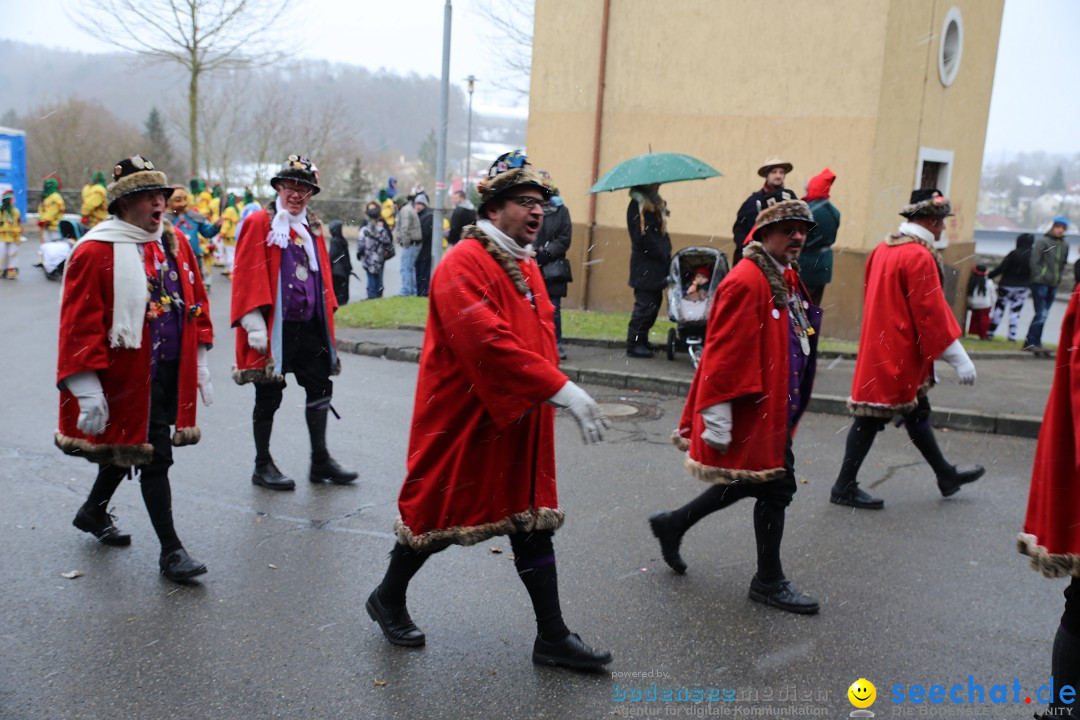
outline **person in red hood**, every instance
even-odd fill
[[[825,286],[832,280],[833,262],[833,253],[831,247],[835,242],[840,223],[840,213],[830,201],[831,188],[836,176],[830,169],[826,168],[808,182],[806,195],[802,199],[807,202],[813,215],[816,226],[810,231],[800,259],[800,275],[809,292],[813,304],[821,307]]]

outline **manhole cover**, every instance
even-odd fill
[[[622,396],[615,397],[597,397],[596,400],[601,409],[608,418],[612,420],[637,419],[657,419],[663,416],[663,410],[656,404],[641,401],[640,399]]]

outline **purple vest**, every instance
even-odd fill
[[[279,302],[282,309],[282,316],[285,321],[309,322],[321,308],[318,292],[321,288],[321,279],[318,272],[310,269],[308,256],[303,246],[291,241],[282,252],[280,270],[280,291]]]
[[[151,314],[157,313],[150,320],[150,334],[152,353],[152,377],[154,376],[158,362],[176,361],[180,358],[183,314],[183,294],[175,259],[166,254],[166,262],[162,267],[159,276],[148,276],[148,285],[150,292],[150,304]],[[167,296],[168,302],[163,301]]]

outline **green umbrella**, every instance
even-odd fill
[[[593,193],[618,190],[642,185],[704,179],[722,175],[719,171],[701,161],[687,155],[676,153],[649,153],[628,160],[618,165],[602,176],[588,192]]]

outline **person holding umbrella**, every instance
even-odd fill
[[[627,209],[627,226],[631,241],[630,271],[629,284],[634,290],[634,304],[627,330],[627,356],[637,358],[652,358],[656,348],[648,342],[648,335],[657,318],[671,258],[672,245],[667,230],[666,220],[669,213],[665,202],[658,192],[660,183],[632,187],[630,191],[631,199]]]

